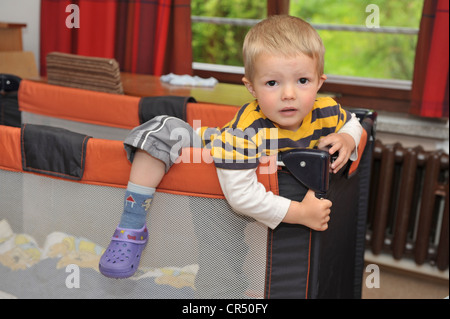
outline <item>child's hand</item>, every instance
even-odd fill
[[[296,224],[301,224],[310,228],[317,231],[325,231],[328,227],[328,222],[330,219],[330,214],[331,210],[332,202],[326,199],[320,199],[316,198],[314,191],[308,189],[308,191],[304,198],[301,202],[292,201],[288,211],[282,222]]]
[[[314,230],[319,231],[325,231],[328,227],[328,222],[330,219],[330,215],[332,203],[326,199],[320,199],[316,198],[314,191],[308,189],[308,191],[301,203],[303,207],[302,214],[302,224]]]
[[[352,136],[346,133],[332,133],[320,139],[318,145],[319,149],[327,150],[329,147],[329,152],[332,156],[335,152],[339,152],[339,155],[335,161],[331,165],[331,169],[333,173],[337,173],[347,162],[356,146],[354,140]]]

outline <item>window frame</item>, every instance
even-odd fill
[[[366,108],[378,111],[386,111],[396,113],[404,113],[409,114],[411,102],[412,81],[396,80],[390,80],[358,77],[336,76],[328,75],[328,80],[324,82],[319,92],[320,93],[332,95],[339,103],[345,107],[358,108]],[[234,84],[242,84],[243,68],[231,67],[193,62],[193,74],[202,77],[215,77],[219,82]],[[289,14],[289,0],[267,0],[267,11],[268,15],[281,14]],[[423,50],[425,48],[418,48]]]

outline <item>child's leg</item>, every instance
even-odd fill
[[[196,139],[195,143],[199,144],[198,138],[189,124],[177,118],[166,116],[158,116],[134,129],[130,133],[127,137],[124,142],[128,157],[132,163],[129,181],[125,196],[124,209],[119,226],[124,228],[139,229],[144,226],[149,208],[156,188],[166,173],[170,168],[178,157],[183,147],[189,147],[194,145],[194,139]]]
[[[147,187],[156,188],[159,184],[165,174],[165,163],[142,150],[137,150],[135,153],[130,173],[129,181],[135,184],[140,185]]]
[[[132,163],[128,185],[124,199],[124,208],[119,225],[114,233],[110,244],[100,259],[99,268],[100,272],[106,276],[116,278],[124,278],[132,276],[138,268],[141,254],[147,242],[148,236],[146,225],[147,214],[156,188],[168,170],[180,154],[182,148],[192,146],[194,135],[193,129],[185,122],[176,118],[164,116],[159,116],[132,130],[125,140],[124,143],[129,159]]]
[[[161,161],[141,150],[136,150],[132,164],[128,185],[125,193],[123,211],[119,224],[114,233],[112,240],[102,256],[99,263],[99,269],[102,274],[108,277],[117,278],[126,278],[132,276],[138,268],[142,252],[147,243],[148,235],[146,224],[147,216],[156,188],[164,175],[165,171],[165,164]]]
[[[165,164],[160,160],[153,157],[144,151],[141,150],[137,150],[134,156],[128,184],[124,199],[124,208],[119,225],[120,228],[136,229],[140,229],[145,225],[147,214],[157,186],[158,186],[165,173]]]

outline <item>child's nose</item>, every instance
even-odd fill
[[[294,86],[290,85],[285,85],[283,88],[282,96],[282,100],[288,100],[295,99],[296,97],[295,89]]]

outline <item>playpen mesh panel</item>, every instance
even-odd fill
[[[0,220],[7,219],[13,228],[20,232],[24,231],[23,230],[23,221],[22,214],[23,210],[22,201],[22,175],[24,174],[6,171],[0,169]],[[0,232],[0,244],[2,241],[2,235]],[[0,227],[0,231],[2,230]]]
[[[106,278],[98,272],[98,261],[103,250],[107,245],[120,217],[123,207],[124,189],[104,186],[90,185],[26,173],[18,173],[0,170],[0,271],[0,295],[22,298],[263,298],[267,228],[250,218],[234,213],[225,200],[156,193],[148,219],[149,241],[142,257],[139,269],[133,277],[120,280]],[[79,269],[78,278],[76,272],[72,265]]]

